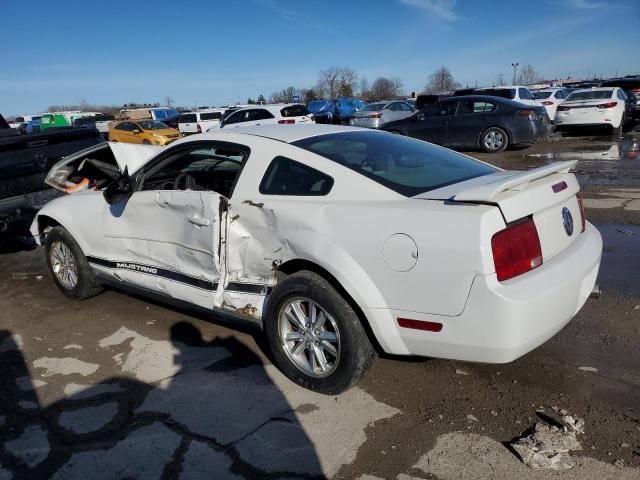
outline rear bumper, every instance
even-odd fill
[[[534,143],[543,137],[547,135],[548,131],[547,125],[546,114],[544,120],[532,121],[527,121],[526,123],[518,124],[514,127],[512,127],[511,136],[511,144],[515,145],[522,144],[530,144]]]
[[[462,315],[453,317],[395,310],[371,309],[364,311],[372,322],[372,328],[382,346],[388,353],[417,355],[491,363],[504,363],[512,361],[527,353],[545,342],[565,326],[585,303],[595,283],[599,267],[602,248],[601,236],[594,226],[587,222],[587,229],[571,246],[531,272],[502,283],[498,282],[495,274],[475,277]],[[441,332],[429,332],[398,327],[397,322],[398,317],[442,323]]]
[[[556,129],[561,130],[565,128],[589,128],[607,126],[617,128],[619,127],[622,119],[622,113],[618,112],[602,112],[582,114],[577,114],[570,111],[568,112],[557,112],[555,118]]]

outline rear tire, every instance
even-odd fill
[[[627,123],[626,117],[626,113],[622,115],[621,121],[619,127],[615,128],[612,129],[612,133],[615,135],[619,135],[623,133],[625,127],[625,123]]]
[[[375,351],[357,314],[349,304],[324,278],[310,271],[301,271],[285,278],[274,289],[269,299],[265,320],[265,333],[274,360],[279,369],[291,380],[306,388],[323,394],[334,395],[349,389],[365,375],[375,360]]]
[[[509,140],[506,131],[498,127],[489,127],[481,134],[480,141],[480,145],[487,153],[496,153],[505,150],[509,144]]]
[[[145,139],[144,138],[142,143],[146,145],[151,145],[151,142],[149,140]]]
[[[49,231],[46,238],[46,260],[49,271],[58,289],[66,296],[73,299],[86,299],[99,293],[103,287],[96,282],[94,273],[80,247],[67,230],[60,226],[56,226]]]

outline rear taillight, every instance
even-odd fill
[[[368,118],[382,118],[383,114],[381,113],[373,113],[368,115]]]
[[[535,111],[533,110],[519,110],[518,113],[519,116],[521,116],[529,118],[531,120],[535,120],[537,119],[537,115]]]
[[[202,133],[202,128],[200,124],[197,124],[197,129],[198,133]]]
[[[567,106],[558,106],[557,111],[566,111],[570,110],[571,107]]]
[[[586,228],[586,219],[584,211],[584,206],[583,201],[579,194],[578,193],[577,198],[581,216],[581,225],[582,227],[581,232],[584,232]]]
[[[609,103],[605,103],[597,105],[596,104],[596,108],[603,109],[613,108],[617,106],[617,102],[607,102]]]
[[[551,101],[542,101],[541,103],[546,106],[553,105],[553,102]]]
[[[539,266],[543,263],[541,247],[536,227],[532,219],[528,218],[511,225],[505,229],[493,235],[491,242],[497,277],[498,281],[504,281],[529,271]]]
[[[636,94],[640,94],[640,88],[635,88],[631,90],[632,92]]]
[[[295,120],[293,119],[285,119],[284,120],[280,120],[279,119],[278,124],[295,124]]]

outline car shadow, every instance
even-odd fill
[[[171,348],[176,372],[169,377],[152,382],[141,381],[135,376],[112,377],[92,385],[58,384],[61,375],[33,377],[22,353],[22,337],[0,329],[0,478],[26,479],[47,478],[70,480],[91,478],[136,479],[170,478],[213,478],[253,479],[290,477],[301,478],[324,478],[315,447],[299,423],[292,407],[268,374],[259,357],[235,338],[215,338],[207,342],[198,328],[187,322],[178,322],[171,327]],[[40,387],[64,392],[59,399],[48,405],[42,405],[37,397]],[[140,360],[131,353],[124,360],[123,368]],[[199,363],[203,354],[211,361],[207,366]],[[133,349],[134,341],[127,345]]]

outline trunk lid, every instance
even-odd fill
[[[537,229],[542,249],[543,259],[547,260],[570,245],[581,232],[582,213],[576,196],[579,190],[579,185],[575,175],[568,171],[577,164],[577,160],[555,163],[527,171],[499,171],[489,175],[479,177],[418,195],[413,198],[489,204],[495,205],[500,209],[506,224],[527,217],[532,217]]]

